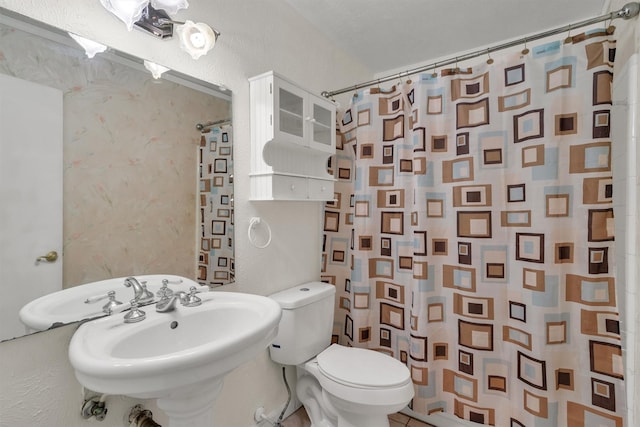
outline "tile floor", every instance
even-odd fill
[[[390,427],[433,427],[435,426],[422,422],[400,413],[389,415]],[[306,412],[302,406],[301,408],[283,421],[282,426],[285,427],[310,427],[311,423]]]

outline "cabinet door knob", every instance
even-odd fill
[[[290,188],[292,192],[293,191],[295,190],[295,184],[291,184]]]
[[[321,190],[323,193],[326,189],[326,187],[324,186],[323,187],[322,185]]]

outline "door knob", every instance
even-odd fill
[[[50,251],[45,255],[41,256],[36,259],[36,263],[44,261],[45,262],[55,262],[58,258],[58,253],[55,251]]]

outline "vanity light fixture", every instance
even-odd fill
[[[171,69],[168,68],[163,66],[147,60],[144,60],[144,66],[152,75],[154,79],[159,79],[163,73]]]
[[[213,48],[220,33],[204,23],[195,23],[189,20],[185,22],[172,20],[171,16],[181,9],[185,9],[189,6],[187,0],[100,0],[103,6],[126,24],[129,30],[135,27],[161,39],[173,38],[174,26],[177,26],[176,31],[180,41],[180,47],[196,60]]]
[[[89,39],[85,38],[69,32],[69,36],[77,42],[85,51],[85,53],[88,58],[92,58],[98,53],[104,52],[107,48],[107,46]]]
[[[123,21],[129,30],[133,29],[134,24],[142,18],[146,8],[150,5],[155,9],[163,9],[166,13],[173,14],[177,13],[179,10],[188,8],[189,5],[187,0],[104,0],[100,0],[102,6],[119,19]]]

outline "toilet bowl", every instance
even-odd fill
[[[314,427],[389,427],[388,415],[405,407],[413,399],[414,389],[408,368],[401,362],[383,353],[370,350],[331,344],[335,288],[331,285],[313,281],[270,296],[280,303],[283,313],[279,327],[279,332],[270,349],[271,359],[278,363],[296,366],[298,375],[296,390],[299,399],[305,407]]]
[[[409,372],[405,365],[387,355],[370,350],[342,346],[334,344],[322,352],[315,358],[298,367],[299,374],[313,377],[316,381],[307,381],[304,387],[318,387],[315,393],[310,393],[306,390],[298,388],[298,396],[305,407],[311,404],[310,399],[318,400],[318,390],[322,391],[322,400],[317,402],[320,408],[325,410],[327,421],[333,420],[335,424],[325,424],[341,427],[365,426],[370,427],[389,427],[388,415],[404,408],[413,397],[414,391]]]

